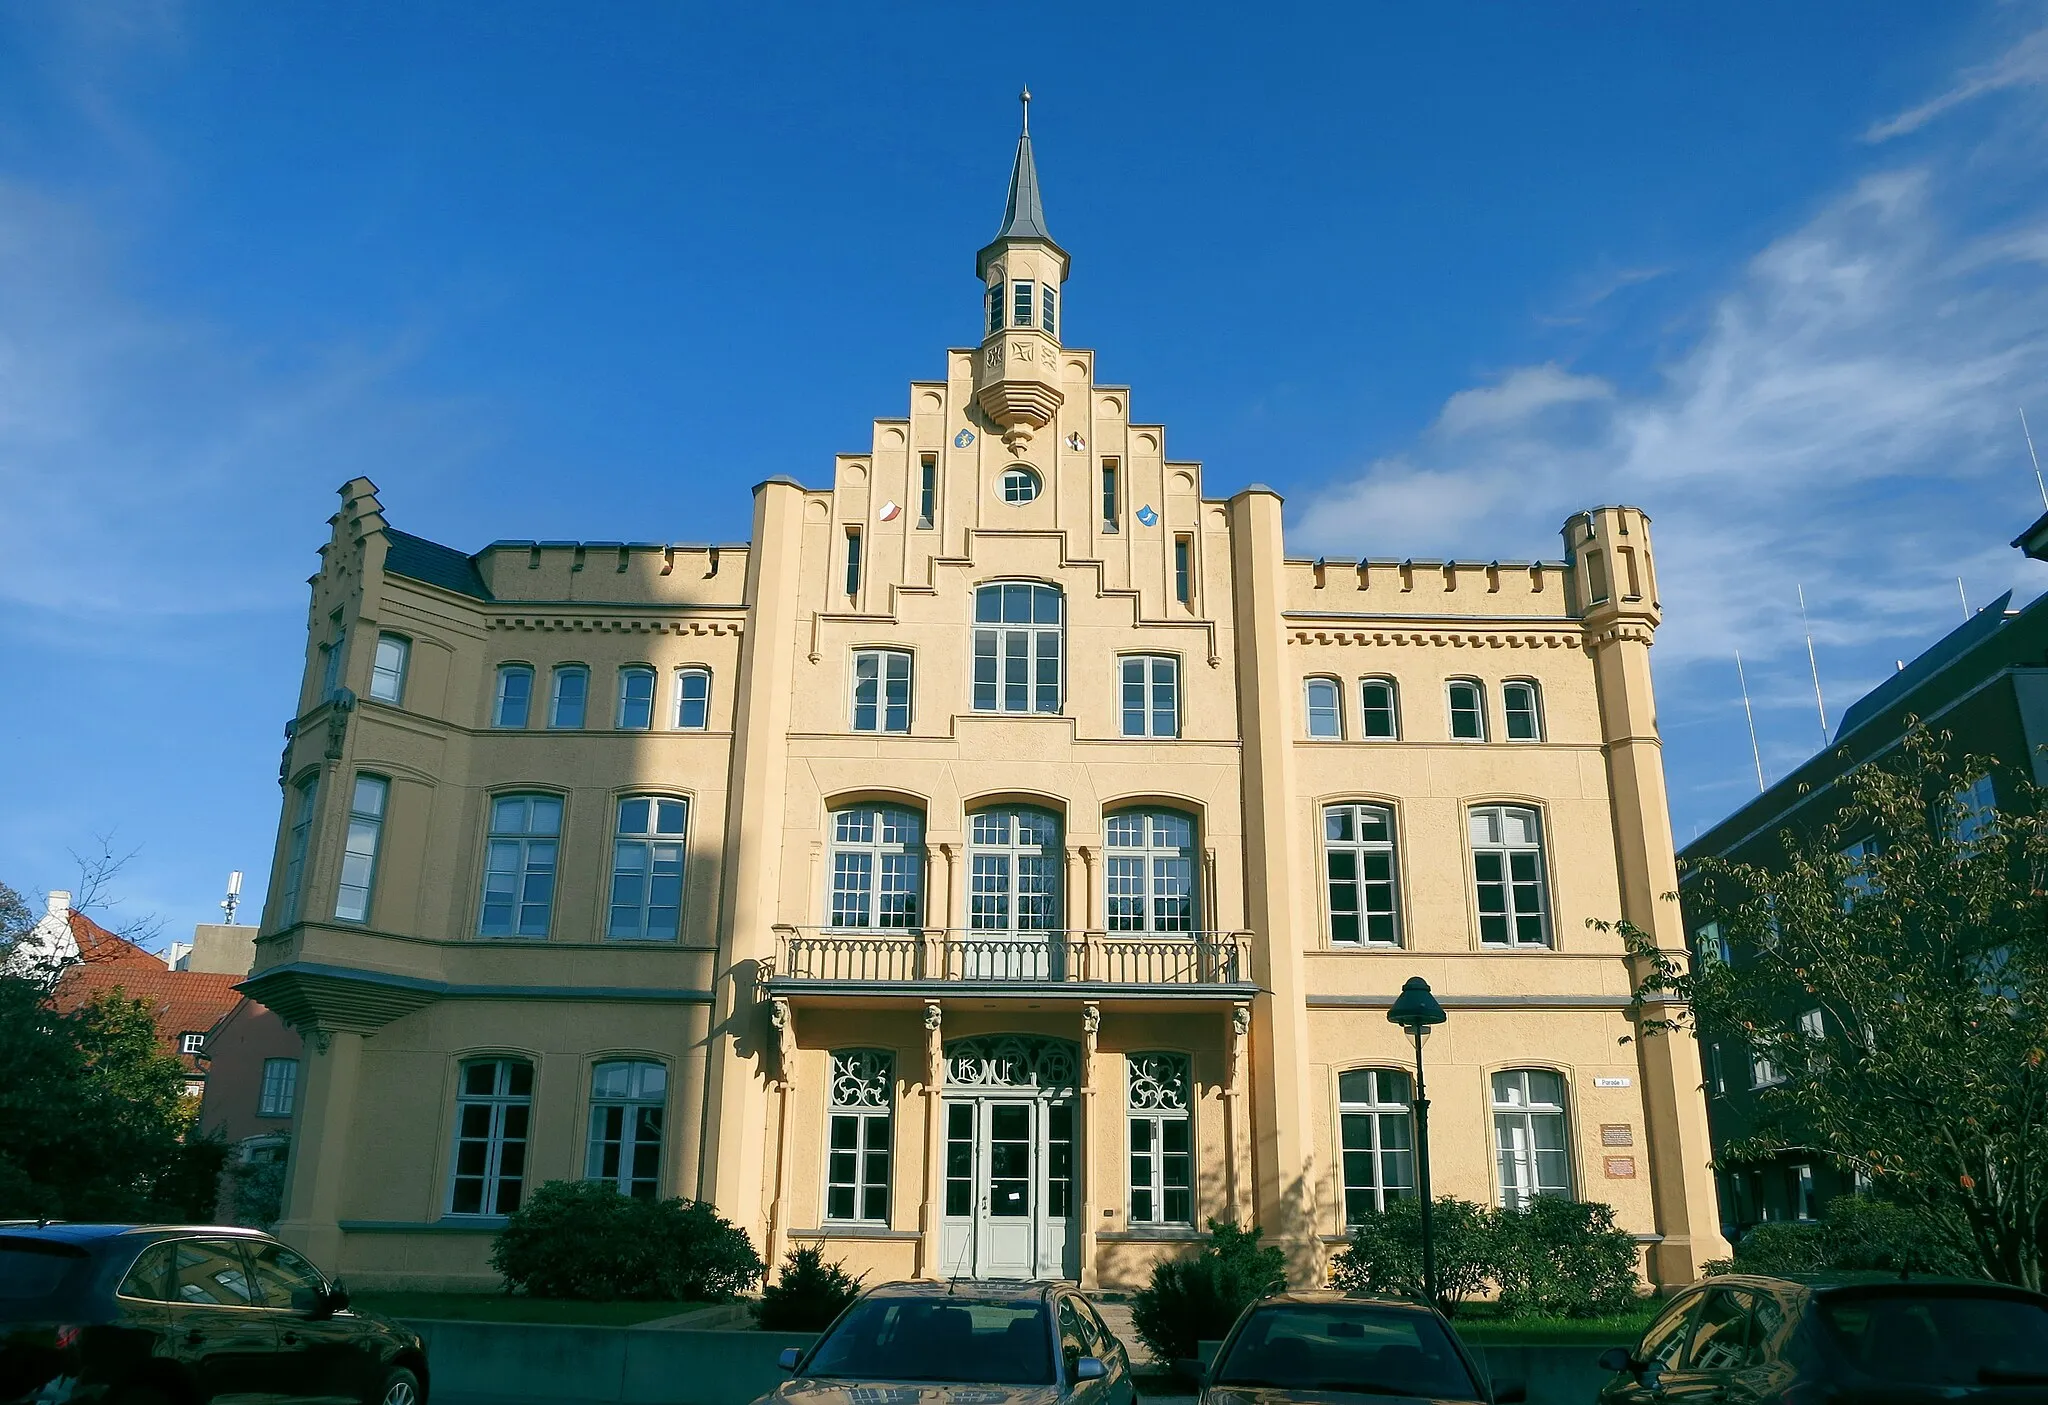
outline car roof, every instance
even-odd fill
[[[1776,1274],[1721,1274],[1702,1281],[1700,1287],[1723,1285],[1763,1288],[1790,1288],[1816,1294],[1845,1290],[1894,1289],[1909,1291],[1933,1288],[1974,1290],[2031,1297],[2041,1296],[2021,1287],[1988,1280],[1939,1275],[1902,1274],[1897,1272],[1837,1270],[1829,1271]]]
[[[1430,1312],[1429,1307],[1412,1299],[1384,1294],[1353,1293],[1335,1289],[1294,1289],[1274,1292],[1259,1299],[1260,1305],[1273,1304],[1326,1305],[1335,1304],[1350,1304],[1419,1312]]]
[[[1044,1301],[1063,1286],[1056,1283],[1010,1280],[975,1280],[962,1278],[948,1281],[906,1280],[884,1283],[867,1290],[862,1296],[913,1297],[941,1299],[959,1297],[987,1300],[1027,1302]]]
[[[192,1234],[257,1238],[264,1238],[260,1231],[236,1226],[204,1225],[148,1225],[24,1221],[0,1221],[0,1236],[12,1238],[34,1238],[52,1242],[85,1245],[124,1235],[145,1236],[152,1239],[186,1236]]]

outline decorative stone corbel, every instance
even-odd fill
[[[324,755],[327,760],[340,760],[344,753],[344,745],[349,715],[355,706],[356,698],[350,689],[337,687],[328,698],[327,734]]]
[[[1081,1068],[1082,1088],[1088,1089],[1093,1087],[1093,1066],[1098,1047],[1098,1039],[1101,1021],[1100,1005],[1094,1001],[1087,1001],[1082,1008],[1083,1055]]]
[[[1239,1088],[1244,1067],[1251,1019],[1251,1010],[1248,1004],[1239,1003],[1233,1006],[1231,1013],[1231,1029],[1226,1076],[1226,1092],[1234,1095]]]
[[[942,1012],[939,1001],[926,1001],[924,1008],[924,1027],[926,1031],[926,1090],[937,1090],[941,1085],[943,1073]]]
[[[793,1016],[788,1000],[777,996],[770,1001],[770,1021],[775,1037],[777,1075],[785,1087],[794,1087],[797,1057],[797,1048],[793,1025]]]

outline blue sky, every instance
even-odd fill
[[[1667,619],[1655,656],[1679,842],[1754,790],[1731,656],[1742,649],[1773,777],[1819,746],[1794,587],[1804,584],[1831,715],[1962,617],[1957,576],[1974,606],[2048,580],[2004,544],[2042,509],[2017,423],[2023,404],[2048,429],[2048,10],[2041,3],[1361,6],[1041,5],[1012,33],[1000,8],[929,4],[847,6],[51,4],[0,9],[0,878],[32,892],[70,882],[72,849],[137,848],[114,919],[207,920],[230,867],[262,880],[276,824],[276,761],[302,655],[306,580],[340,481],[367,472],[399,526],[471,549],[496,537],[742,539],[753,481],[777,472],[813,482],[977,331],[972,255],[998,222],[1021,82],[1029,80],[1049,224],[1075,256],[1063,328],[1223,494],[1261,480],[1287,495],[1292,548],[1341,555],[1554,558],[1563,516],[1598,501],[1638,502],[1654,515]]]

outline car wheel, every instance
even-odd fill
[[[370,1398],[368,1405],[423,1405],[424,1398],[417,1378],[411,1371],[404,1368],[395,1368],[385,1378],[377,1393]]]

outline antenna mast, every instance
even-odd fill
[[[1749,734],[1760,795],[1765,791],[1766,787],[1750,699],[1746,685],[1746,677],[1738,650],[1735,655],[1742,698]]]
[[[2048,479],[2044,481],[2038,457],[2033,444],[2023,407],[2020,408],[2020,417],[2022,421],[2023,432],[2033,465],[2039,489],[2044,503],[2044,508],[2048,508]]]
[[[1963,616],[1966,622],[1970,619],[1971,613],[1964,585],[1964,578],[1958,575],[1957,583],[1963,611]]]
[[[1804,601],[1803,583],[1796,586],[1805,634],[1805,640],[1816,697],[1823,749],[1829,744],[1829,734],[1824,702],[1810,626]]]
[[[231,872],[228,878],[227,893],[220,905],[224,911],[227,925],[235,925],[244,876],[242,871],[237,870]]]

